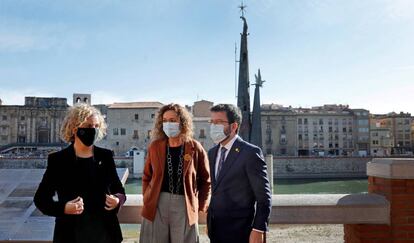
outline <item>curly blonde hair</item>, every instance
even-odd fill
[[[151,133],[151,137],[153,141],[160,139],[166,139],[167,137],[163,130],[163,117],[164,113],[171,110],[177,113],[180,120],[180,135],[179,135],[184,142],[189,141],[193,136],[193,124],[191,116],[187,109],[178,104],[171,103],[160,108],[158,112],[154,127]]]
[[[83,123],[91,116],[94,115],[98,118],[99,124],[97,141],[101,140],[106,134],[107,125],[106,124],[104,118],[99,110],[94,107],[83,103],[81,103],[69,108],[65,117],[62,124],[60,134],[62,140],[66,142],[73,142],[75,138],[74,129],[79,127]]]

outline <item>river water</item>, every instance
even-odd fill
[[[273,194],[337,194],[358,193],[367,192],[368,183],[366,178],[356,178],[349,179],[339,178],[337,179],[274,179],[273,188]],[[138,194],[142,193],[141,179],[131,179],[133,178],[127,180],[126,187],[126,192],[129,194]]]

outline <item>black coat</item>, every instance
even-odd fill
[[[269,181],[267,177],[267,168],[260,148],[244,141],[237,137],[222,167],[217,180],[215,177],[215,165],[218,154],[219,144],[208,151],[212,181],[212,194],[208,212],[207,222],[209,236],[212,243],[224,243],[231,242],[244,243],[249,241],[249,236],[252,229],[263,231],[267,232],[271,209],[271,195]]]
[[[112,151],[94,146],[94,158],[89,169],[93,172],[92,182],[93,188],[93,199],[90,194],[85,196],[84,188],[91,185],[85,185],[79,178],[79,170],[73,144],[58,152],[48,155],[48,165],[41,182],[34,197],[34,203],[39,210],[46,215],[52,216],[56,217],[53,242],[67,242],[76,243],[74,231],[80,226],[76,224],[83,215],[68,215],[64,214],[64,207],[67,202],[81,196],[89,198],[87,201],[84,197],[85,208],[84,213],[91,212],[103,221],[105,230],[110,236],[110,242],[122,242],[122,234],[117,217],[117,213],[120,206],[126,201],[125,192],[117,174]],[[115,194],[120,198],[120,205],[115,209],[110,211],[104,210],[105,202],[105,194],[109,192]],[[57,202],[52,198],[57,194]]]

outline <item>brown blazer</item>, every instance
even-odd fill
[[[199,142],[195,140],[191,140],[185,143],[184,152],[184,169],[183,173],[184,181],[184,192],[189,223],[191,226],[198,221],[198,211],[206,212],[208,207],[211,193],[211,187],[209,163],[207,154]],[[151,221],[155,219],[157,205],[163,181],[166,159],[166,153],[167,139],[161,139],[153,142],[149,145],[142,180],[143,201],[142,216]]]

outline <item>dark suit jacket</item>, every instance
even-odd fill
[[[252,228],[263,231],[267,231],[271,208],[271,195],[269,183],[267,175],[267,168],[260,148],[244,141],[239,136],[234,143],[223,165],[218,178],[215,178],[215,165],[218,154],[219,144],[208,151],[210,164],[210,168],[212,180],[212,195],[208,213],[208,219],[209,235],[213,242],[247,242]]]
[[[64,208],[66,203],[82,195],[84,185],[80,184],[77,179],[77,174],[80,174],[75,165],[76,157],[73,144],[58,152],[48,155],[48,165],[34,198],[34,202],[37,208],[43,213],[47,215],[56,217],[55,223],[54,242],[75,242],[73,238],[78,215],[68,215],[64,214]],[[110,232],[113,242],[122,242],[122,235],[118,220],[116,215],[120,206],[126,201],[125,192],[117,174],[112,151],[94,146],[94,161],[92,165],[95,172],[96,177],[96,193],[103,196],[96,200],[91,200],[87,207],[85,200],[85,210],[93,211],[104,219],[106,231]],[[121,199],[118,207],[111,211],[104,210],[105,200],[105,194],[109,190],[111,194],[115,194]],[[56,192],[58,199],[56,202],[53,198]]]

